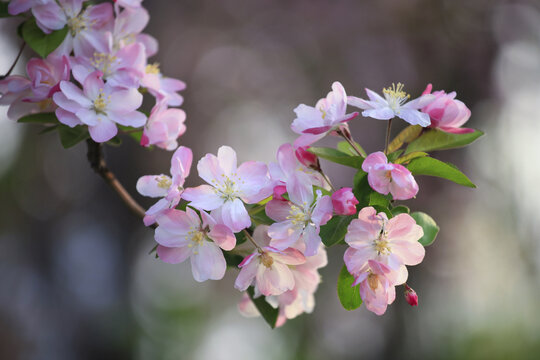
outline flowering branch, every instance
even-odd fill
[[[0,80],[2,80],[8,77],[14,69],[17,63],[21,56],[26,44],[26,42],[23,42],[15,59],[13,63],[7,73],[1,76],[0,75]]]
[[[87,139],[87,146],[88,150],[87,155],[88,160],[92,169],[104,179],[107,184],[111,186],[114,191],[118,194],[126,206],[136,215],[141,218],[144,218],[145,214],[145,210],[136,202],[116,177],[108,168],[103,155],[102,144],[97,143],[90,139]]]

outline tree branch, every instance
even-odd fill
[[[135,201],[116,177],[108,168],[103,155],[102,148],[102,144],[96,143],[91,139],[87,139],[87,146],[88,150],[87,155],[88,160],[93,170],[102,177],[109,186],[116,192],[127,207],[136,215],[141,218],[144,218],[145,214],[145,210]]]
[[[26,44],[27,43],[23,42],[17,55],[16,58],[10,68],[6,74],[0,76],[0,80],[3,80],[9,76],[14,69],[17,63],[21,56]]]

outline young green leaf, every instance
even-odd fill
[[[412,152],[412,153],[402,156],[398,158],[393,162],[396,164],[401,164],[409,162],[413,159],[420,157],[428,156],[428,154],[424,152]]]
[[[392,153],[396,151],[405,143],[409,143],[418,137],[421,133],[423,128],[418,125],[410,125],[400,132],[390,143],[388,147],[388,153]]]
[[[476,130],[472,133],[460,134],[455,134],[449,133],[436,129],[430,129],[426,131],[418,138],[414,141],[410,143],[406,150],[405,155],[413,152],[422,151],[443,150],[457,148],[465,146],[471,143],[483,135],[483,132]]]
[[[421,212],[415,212],[410,215],[415,219],[417,224],[423,228],[424,235],[419,241],[423,246],[427,246],[431,245],[434,241],[440,229],[433,219],[428,214]]]
[[[387,157],[389,163],[395,163],[395,160],[402,154],[404,150],[402,149],[401,149],[394,152],[388,154]]]
[[[89,138],[89,134],[86,126],[75,126],[73,129],[68,126],[64,125],[59,125],[58,130],[62,146],[66,149],[71,147],[88,138]]]
[[[359,291],[359,285],[351,287],[355,280],[353,276],[349,273],[345,265],[344,265],[341,270],[338,278],[337,287],[338,296],[341,303],[344,308],[349,311],[354,310],[361,306],[362,302]]]
[[[332,148],[318,147],[312,147],[308,150],[321,158],[340,164],[355,168],[360,169],[364,159],[360,156],[354,156]]]
[[[54,112],[49,112],[51,113],[40,113],[30,114],[22,117],[17,120],[17,122],[22,123],[29,123],[50,124],[57,124],[59,123],[57,118]]]
[[[43,58],[45,58],[61,44],[67,35],[68,30],[67,26],[62,29],[46,34],[38,27],[34,19],[27,20],[22,26],[21,34],[25,42],[37,53]]]
[[[361,170],[359,170],[355,175],[353,179],[353,193],[356,198],[359,202],[356,209],[360,209],[364,207],[369,205],[370,197],[371,192],[373,191],[369,185],[367,177],[367,173]]]
[[[354,148],[346,141],[340,141],[337,145],[337,149],[352,156],[357,156],[358,154]],[[360,151],[361,155],[364,157],[368,156],[367,155],[365,151],[359,144],[355,142],[355,144]]]
[[[404,213],[408,214],[410,213],[410,209],[406,206],[402,205],[400,205],[391,209],[391,212],[393,216],[395,216]]]
[[[375,206],[375,205],[383,207],[388,207],[390,203],[390,199],[392,198],[392,195],[388,194],[389,195],[384,195],[377,192],[371,192],[369,196],[370,197],[369,204],[371,206]]]
[[[264,319],[268,323],[272,329],[275,328],[276,323],[279,312],[279,308],[274,308],[266,301],[264,296],[259,296],[258,298],[254,298],[254,291],[253,287],[250,287],[246,290],[249,296]]]
[[[343,240],[347,232],[347,228],[351,221],[357,217],[354,214],[349,216],[335,216],[326,224],[320,227],[320,235],[323,242],[325,246],[329,247],[339,243]]]
[[[475,184],[471,182],[469,178],[453,165],[438,160],[430,157],[420,157],[412,160],[407,167],[413,175],[425,175],[443,178],[464,186],[475,188]]]

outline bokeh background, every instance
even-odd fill
[[[147,0],[143,2],[152,15],[147,31],[160,40],[160,51],[156,58],[165,74],[186,80],[185,105],[188,129],[180,143],[193,149],[196,159],[224,144],[235,147],[241,160],[273,161],[277,146],[296,137],[289,128],[298,103],[313,104],[330,90],[331,82],[341,80],[350,95],[364,96],[364,86],[378,91],[393,82],[403,82],[414,98],[431,82],[435,89],[455,90],[473,112],[468,125],[488,134],[469,147],[436,154],[437,158],[457,164],[479,187],[473,190],[434,178],[419,178],[421,192],[409,207],[430,213],[442,227],[438,239],[427,251],[426,261],[411,270],[409,283],[419,293],[420,307],[410,308],[399,290],[396,301],[381,318],[362,308],[350,313],[340,307],[335,288],[344,248],[329,249],[330,265],[322,270],[323,281],[317,294],[315,312],[288,322],[283,328],[272,330],[260,319],[242,319],[235,307],[242,294],[233,288],[234,270],[220,282],[195,283],[188,264],[167,265],[147,254],[154,244],[152,230],[145,229],[87,164],[84,143],[65,151],[54,134],[39,135],[40,128],[10,122],[0,107],[0,359],[406,359],[540,359],[540,223],[539,219],[540,49],[540,3],[536,1],[460,0],[295,1],[225,0]],[[147,151],[126,138],[122,147],[108,147],[106,156],[112,170],[144,206],[152,202],[136,194],[135,183],[141,175],[167,173],[171,154],[160,150]],[[370,152],[382,148],[386,123],[360,117],[350,123],[354,137]],[[0,20],[0,73],[8,69],[20,44],[15,36],[18,19]],[[324,162],[323,166],[337,186],[351,186],[353,172]],[[199,184],[195,169],[186,185]],[[14,73],[23,73],[28,51]]]

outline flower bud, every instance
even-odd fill
[[[431,124],[430,127],[439,129],[446,132],[460,134],[473,132],[473,129],[465,128],[460,127],[470,119],[471,112],[465,104],[459,100],[455,99],[456,95],[456,92],[447,93],[444,91],[437,91],[432,94],[436,99],[421,109],[422,112],[428,114],[431,120]],[[429,83],[423,94],[430,94],[433,86]]]
[[[415,291],[406,284],[405,285],[405,293],[404,293],[407,303],[412,306],[418,306],[418,296]]]
[[[286,187],[285,185],[277,185],[279,186],[275,186],[273,190],[273,199],[276,200],[286,201],[286,200],[282,195],[286,193],[287,192]]]
[[[342,188],[332,194],[332,203],[335,213],[339,215],[354,215],[356,212],[356,206],[359,202],[355,197],[353,193],[351,188]]]
[[[309,168],[313,169],[317,171],[320,171],[320,165],[318,157],[314,154],[308,151],[309,147],[310,146],[306,146],[304,147],[299,147],[295,150],[295,154],[299,162],[303,164],[305,166]]]

